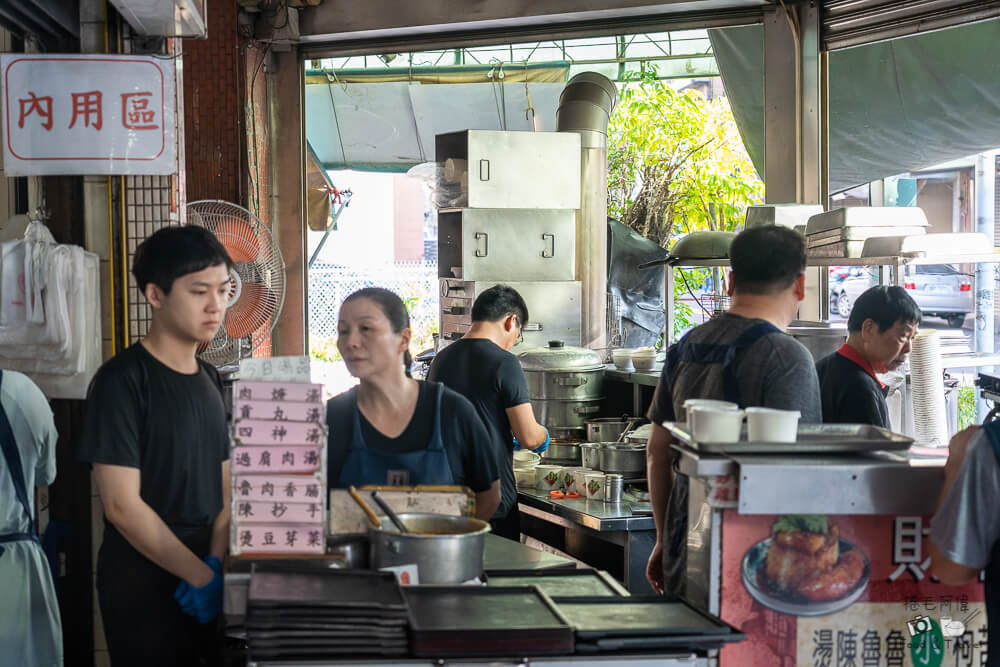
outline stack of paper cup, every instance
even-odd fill
[[[910,358],[913,415],[916,441],[919,445],[934,447],[945,447],[948,443],[947,422],[943,380],[943,370],[940,351],[940,343],[937,331],[926,330],[921,332],[913,339]]]

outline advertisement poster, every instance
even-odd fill
[[[986,663],[986,617],[982,582],[976,581],[958,588],[931,581],[927,545],[931,517],[897,516],[789,515],[785,516],[741,515],[729,508],[723,518],[721,619],[743,630],[748,640],[721,650],[721,667],[897,667],[978,666]]]

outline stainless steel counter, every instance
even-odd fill
[[[652,516],[648,514],[633,514],[631,503],[625,502],[614,505],[592,500],[574,499],[554,500],[545,495],[527,491],[518,491],[519,506],[522,513],[537,515],[537,511],[563,518],[596,531],[632,531],[655,530],[655,525]]]
[[[885,452],[838,456],[822,455],[743,455],[735,456],[705,455],[676,444],[673,449],[681,454],[679,471],[692,477],[739,474],[739,512],[745,514],[816,513],[821,514],[932,515],[943,480],[947,449],[936,455],[917,454],[911,451]]]
[[[612,364],[607,365],[605,369],[605,378],[645,386],[656,387],[662,371],[662,362],[657,362],[652,371],[625,371],[619,370]]]
[[[522,533],[590,566],[607,571],[624,583],[625,587],[633,594],[643,594],[652,592],[645,578],[645,567],[655,542],[656,531],[652,515],[634,515],[631,503],[624,502],[616,505],[584,500],[553,500],[547,496],[531,492],[519,491],[518,496]]]

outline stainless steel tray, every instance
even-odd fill
[[[513,587],[537,586],[541,591],[553,598],[563,596],[613,597],[629,597],[629,592],[610,576],[606,572],[589,568],[575,569],[535,570],[487,570],[484,574],[487,586]]]
[[[741,442],[716,443],[695,441],[684,423],[663,422],[663,426],[679,441],[693,450],[704,453],[735,454],[777,453],[785,454],[814,453],[853,453],[886,450],[906,450],[913,444],[913,438],[878,427],[862,424],[800,424],[798,428],[798,439],[795,443],[751,442],[746,441],[746,430],[744,426]]]

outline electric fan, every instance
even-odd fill
[[[227,311],[219,330],[213,340],[199,348],[199,356],[219,368],[237,364],[241,359],[250,356],[273,328],[282,308],[285,290],[285,266],[278,247],[268,228],[248,210],[235,204],[218,200],[202,200],[188,203],[186,210],[188,224],[199,225],[213,233],[227,251],[235,265],[230,274],[232,282]]]

